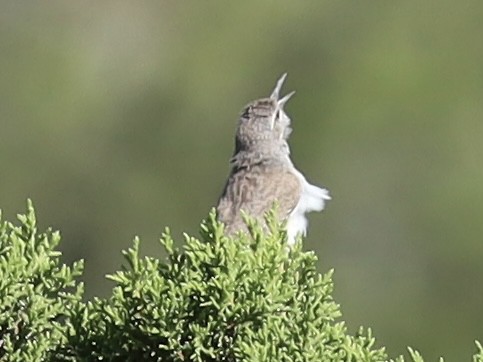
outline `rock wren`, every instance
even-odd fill
[[[301,172],[296,169],[290,158],[290,150],[287,142],[291,131],[290,125],[291,121],[283,109],[284,105],[294,93],[293,91],[280,99],[279,93],[287,74],[283,74],[269,98],[258,99],[248,104],[244,109],[239,120],[235,138],[235,148],[233,156],[230,161],[231,169],[229,176],[217,206],[218,219],[224,223],[227,234],[246,229],[240,210],[257,219],[263,219],[264,213],[268,211],[276,201],[278,205],[278,214],[281,220],[286,222],[288,244],[293,245],[298,235],[306,235],[308,222],[304,213],[323,210],[326,200],[330,200],[328,190],[310,184]]]

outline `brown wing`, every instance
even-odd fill
[[[256,218],[261,218],[272,206],[274,202],[278,202],[278,213],[281,219],[285,220],[297,204],[300,198],[301,190],[301,185],[298,179],[294,174],[287,170],[282,168],[272,168],[257,166],[249,170],[242,169],[232,173],[229,178],[226,185],[217,207],[218,217],[226,226],[226,232],[231,233],[244,229],[245,227],[240,210]]]

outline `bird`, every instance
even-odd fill
[[[278,80],[270,96],[252,101],[245,107],[240,115],[236,131],[234,153],[230,160],[230,172],[216,207],[217,218],[225,225],[225,234],[232,235],[239,231],[247,231],[243,214],[262,220],[265,213],[273,207],[274,203],[278,205],[277,213],[280,220],[285,223],[288,246],[294,245],[299,236],[306,236],[308,224],[305,214],[314,211],[322,211],[326,203],[331,197],[327,189],[310,184],[305,177],[294,165],[290,157],[290,151],[288,140],[292,131],[291,120],[284,110],[284,106],[295,92],[293,91],[280,98],[280,91],[287,75],[285,72]]]

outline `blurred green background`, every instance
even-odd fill
[[[361,325],[372,327],[379,344],[387,346],[391,357],[404,352],[407,344],[420,350],[430,361],[443,354],[450,361],[468,360],[475,349],[473,340],[483,338],[483,34],[483,1],[416,1],[399,2],[380,1],[156,2],[62,2],[1,2],[0,11],[0,206],[9,220],[24,209],[27,196],[33,199],[42,227],[50,225],[62,231],[65,262],[84,257],[87,296],[107,296],[112,286],[103,276],[118,269],[122,262],[121,251],[139,234],[146,254],[159,255],[158,237],[166,224],[180,240],[182,231],[196,234],[199,222],[215,204],[227,175],[237,117],[243,106],[252,99],[269,95],[279,75],[289,72],[284,91],[298,90],[286,108],[293,121],[292,152],[294,161],[312,183],[327,186],[334,197],[323,214],[312,214],[306,249],[315,249],[320,257],[320,272],[335,268],[335,294],[352,333]]]

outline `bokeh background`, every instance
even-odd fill
[[[87,297],[109,295],[112,284],[103,276],[118,269],[123,261],[120,250],[129,246],[134,235],[140,235],[144,254],[160,255],[157,239],[166,225],[182,241],[181,232],[196,234],[199,222],[217,201],[227,175],[237,117],[243,106],[252,99],[268,95],[282,72],[290,73],[283,91],[298,90],[286,108],[293,121],[292,150],[294,161],[312,183],[328,186],[334,199],[323,214],[311,215],[310,233],[303,247],[317,251],[321,273],[335,267],[335,297],[341,306],[350,331],[355,332],[360,324],[372,328],[380,346],[385,344],[391,357],[406,352],[407,344],[420,350],[430,361],[443,354],[450,361],[469,360],[475,349],[473,340],[483,338],[483,2],[479,1],[314,1],[224,1],[1,2],[0,6],[0,207],[8,220],[24,210],[27,196],[33,199],[41,224],[62,230],[65,262],[85,258]]]

